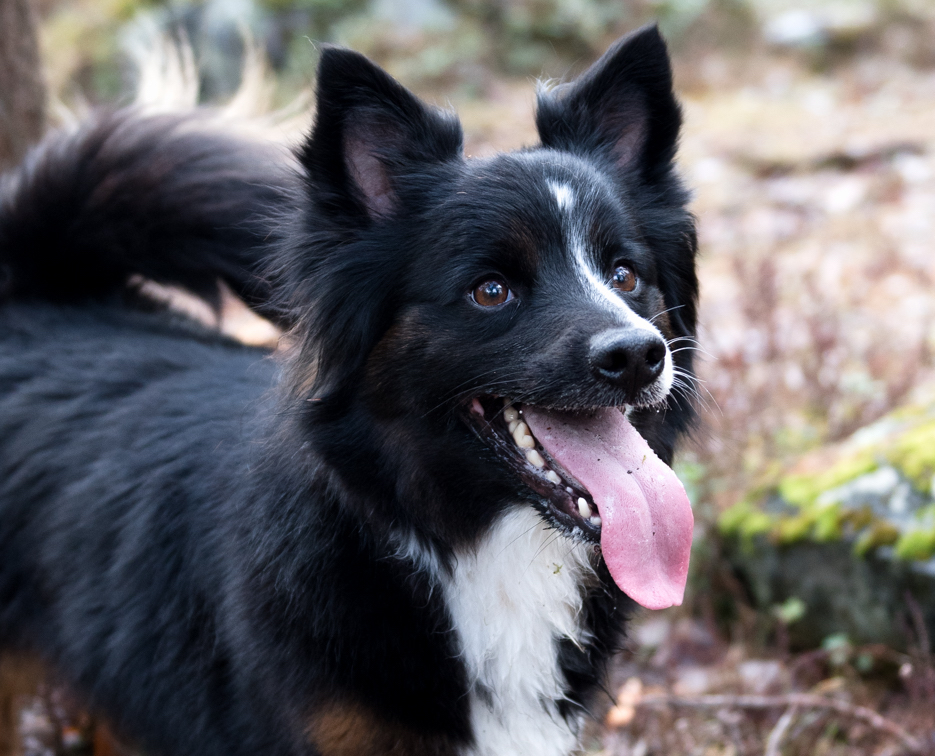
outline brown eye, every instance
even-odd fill
[[[632,269],[624,265],[620,265],[615,268],[612,278],[612,286],[616,289],[625,292],[629,292],[635,289],[637,282],[637,277]]]
[[[491,279],[482,283],[475,288],[472,293],[472,298],[478,304],[485,307],[493,307],[504,303],[512,299],[512,293],[508,287],[501,281],[496,279]]]

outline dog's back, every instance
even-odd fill
[[[219,538],[215,508],[232,499],[230,486],[246,463],[243,426],[255,422],[276,370],[266,351],[247,347],[147,301],[135,288],[138,276],[186,288],[216,304],[219,280],[261,308],[270,301],[267,282],[257,272],[278,211],[286,208],[292,187],[291,169],[276,149],[226,136],[196,116],[144,116],[125,111],[98,116],[75,133],[48,138],[0,187],[0,439],[0,645],[8,651],[38,653],[100,709],[125,712],[120,729],[162,732],[165,752],[182,753],[196,743],[203,753],[230,753],[240,719],[229,707],[228,657],[214,626],[223,579],[213,539]],[[218,710],[212,721],[203,713]]]

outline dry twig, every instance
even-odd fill
[[[924,745],[902,727],[869,708],[818,695],[802,693],[771,696],[751,695],[705,695],[694,697],[681,697],[662,694],[648,695],[641,699],[639,706],[667,706],[697,708],[718,708],[722,707],[752,709],[794,708],[831,710],[844,716],[862,721],[875,729],[886,733],[899,740],[903,747],[911,753],[920,754],[926,753]],[[783,716],[789,715],[789,723],[794,715],[789,710]],[[780,732],[776,739],[780,739],[785,732]]]
[[[793,705],[784,712],[770,733],[765,747],[764,756],[780,756],[780,749],[783,737],[793,722],[798,710],[797,706]]]

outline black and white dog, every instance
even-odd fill
[[[693,523],[687,498],[669,467],[676,439],[691,423],[692,349],[696,318],[695,233],[673,162],[681,120],[665,45],[654,27],[622,39],[577,81],[538,94],[539,147],[466,161],[457,118],[429,107],[359,54],[329,47],[320,58],[315,129],[297,154],[301,172],[269,150],[197,127],[197,119],[115,113],[42,145],[0,187],[0,638],[4,650],[39,655],[127,740],[162,756],[346,755],[555,756],[569,754],[634,602],[656,609],[682,601]],[[127,283],[137,275],[212,296],[219,279],[287,330],[289,347],[272,356],[141,302]]]

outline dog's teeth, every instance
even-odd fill
[[[596,527],[600,527],[602,523],[600,516],[594,515],[589,518],[591,524]]]
[[[510,434],[514,433],[515,430],[519,424],[519,420],[514,420],[510,422],[509,421],[508,427]]]
[[[588,503],[585,498],[579,497],[577,501],[578,510],[580,515],[583,519],[591,518],[591,509]]]
[[[511,423],[518,420],[519,415],[517,410],[514,407],[510,406],[503,411],[503,416],[505,420],[509,423]]]
[[[529,462],[538,468],[541,468],[545,466],[545,460],[537,450],[533,449],[529,449],[526,453],[526,457]]]
[[[524,422],[520,422],[514,430],[513,435],[514,440],[519,447],[529,449],[534,448],[535,442],[530,432],[528,427]]]
[[[554,470],[549,470],[546,475],[547,479],[554,484],[558,485],[561,481],[560,477]]]
[[[572,494],[573,492],[573,491],[572,487],[568,486],[566,486],[566,489],[567,493]]]

